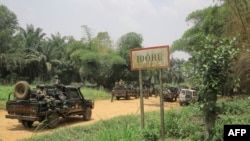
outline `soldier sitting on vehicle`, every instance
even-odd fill
[[[64,84],[62,83],[61,82],[58,77],[57,74],[54,78],[54,86],[55,86],[59,89],[63,91]]]
[[[63,103],[63,107],[64,109],[68,109],[67,100],[66,102],[67,97],[63,91],[59,90],[57,92],[59,98],[62,102]]]
[[[57,75],[54,77],[54,85],[58,85],[61,84],[61,83]]]
[[[117,81],[115,82],[115,86],[114,86],[112,91],[111,94],[112,98],[111,96],[111,102],[113,102],[114,92],[114,91],[119,90],[123,90],[127,87],[126,86],[123,80],[121,78],[119,82]]]
[[[114,85],[113,90],[119,88],[119,82],[117,80]]]
[[[44,95],[45,97],[46,93],[46,90],[45,92],[44,86],[38,85],[37,88],[37,94]]]
[[[124,81],[121,79],[120,78],[119,84],[120,86],[124,85]]]
[[[119,87],[122,88],[126,88],[126,86],[123,80],[121,78],[119,82]]]
[[[38,85],[37,88],[37,94],[39,94],[39,99],[41,100],[45,100],[47,104],[47,107],[50,109],[48,110],[54,109],[52,108],[56,105],[54,104],[55,100],[52,96],[48,96],[46,93],[45,86],[41,85]]]

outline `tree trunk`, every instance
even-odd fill
[[[215,125],[216,117],[216,116],[215,112],[211,111],[207,111],[205,114],[205,140],[208,141],[212,139],[213,133],[213,129]]]
[[[204,107],[205,123],[205,140],[207,141],[211,140],[214,134],[213,133],[213,128],[214,128],[217,116],[216,112],[215,111],[216,107],[216,103],[217,99],[216,91],[212,91],[212,92],[205,95],[206,99]]]

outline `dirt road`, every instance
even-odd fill
[[[92,119],[89,121],[82,121],[82,118],[78,116],[66,119],[61,119],[59,125],[60,126],[55,129],[46,129],[41,131],[35,132],[34,131],[38,123],[34,123],[33,125],[34,127],[30,129],[25,129],[17,120],[7,119],[5,118],[6,112],[7,111],[1,110],[0,111],[0,140],[5,141],[16,141],[17,139],[26,138],[30,138],[30,137],[42,134],[49,133],[53,132],[55,130],[66,127],[73,126],[85,125],[93,123],[99,120],[103,120],[111,118],[117,116],[131,114],[140,114],[140,99],[122,100],[114,100],[114,102],[110,102],[110,100],[105,100],[95,101],[95,107],[93,110],[92,115]],[[160,109],[159,105],[160,101],[159,96],[158,98],[152,97],[148,98],[150,99],[144,99],[144,110],[145,112],[152,111],[160,111]],[[164,102],[164,110],[179,108],[180,108],[179,104],[176,102]]]

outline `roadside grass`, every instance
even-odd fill
[[[100,90],[88,88],[81,88],[81,91],[85,98],[90,99],[96,100],[100,100],[111,99],[111,93],[103,90]]]
[[[5,105],[9,95],[9,93],[13,92],[13,86],[9,85],[3,85],[5,86],[1,85],[0,86],[0,109],[5,109]]]
[[[73,127],[68,127],[61,129],[59,129],[52,133],[44,135],[40,135],[31,137],[32,138],[23,139],[20,141],[44,141],[48,140],[61,141],[81,141],[79,140],[97,141],[156,141],[160,140],[160,112],[146,112],[145,115],[145,125],[144,129],[141,129],[140,115],[133,115],[121,116],[106,120],[99,121],[95,123],[89,125]],[[199,109],[198,103],[179,109],[165,111],[164,119],[165,127],[165,140],[174,141],[197,141],[204,140],[204,124],[202,112]],[[214,135],[213,140],[219,141],[223,141],[223,129],[225,124],[250,124],[250,99],[235,99],[231,101],[218,101],[218,118],[215,125],[214,131]]]

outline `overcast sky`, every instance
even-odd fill
[[[142,35],[144,40],[142,46],[147,47],[162,45],[172,45],[173,42],[181,37],[184,32],[189,28],[188,23],[184,20],[191,12],[202,9],[206,7],[214,5],[213,0],[0,0],[0,4],[7,6],[9,10],[13,11],[16,15],[20,26],[26,28],[26,24],[32,24],[36,28],[42,28],[44,33],[46,33],[50,38],[50,34],[54,34],[58,32],[64,36],[72,35],[76,39],[80,39],[83,35],[82,25],[86,25],[93,30],[94,36],[99,32],[108,32],[113,42],[117,42],[117,39],[129,32],[135,32]]]

